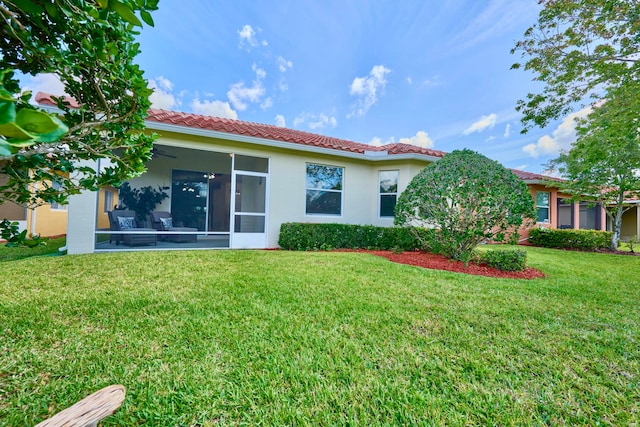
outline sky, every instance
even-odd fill
[[[532,80],[533,75],[523,70],[510,70],[512,64],[522,59],[509,51],[536,20],[541,7],[536,0],[271,0],[162,0],[153,15],[155,27],[145,27],[137,38],[143,52],[136,58],[155,92],[152,96],[153,107],[275,125],[375,145],[403,142],[448,152],[468,147],[500,162],[507,167],[542,173],[546,163],[575,140],[574,117],[586,114],[581,110],[542,129],[534,128],[524,135],[515,103],[529,92],[538,92],[543,86]],[[48,76],[38,76],[26,84],[30,89],[57,92]]]

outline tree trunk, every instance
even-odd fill
[[[613,233],[611,245],[611,251],[617,251],[619,242],[621,230],[622,216],[623,212],[624,192],[620,190],[618,197],[613,228]]]

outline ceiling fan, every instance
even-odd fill
[[[177,156],[170,154],[158,148],[154,147],[151,151],[152,155],[152,158],[156,158],[162,156],[174,159],[178,158],[177,157]]]

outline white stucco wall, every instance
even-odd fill
[[[288,222],[336,223],[367,224],[393,226],[393,218],[379,218],[378,172],[384,170],[399,170],[398,195],[402,192],[414,175],[429,163],[425,160],[384,158],[350,158],[325,152],[319,153],[264,146],[249,143],[163,132],[156,144],[170,154],[173,147],[208,151],[218,153],[215,157],[206,155],[201,152],[194,152],[195,155],[185,155],[183,150],[175,159],[163,156],[157,157],[149,164],[147,173],[131,181],[132,186],[139,187],[148,185],[170,187],[173,169],[230,173],[229,153],[268,158],[270,167],[267,233],[267,247],[276,247],[281,223]],[[306,163],[344,167],[343,185],[342,214],[338,216],[328,215],[309,215],[305,214],[306,194]],[[69,209],[68,253],[82,253],[93,252],[97,193],[86,192],[71,199]],[[165,199],[157,209],[170,211],[171,199]]]

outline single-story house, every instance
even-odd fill
[[[411,145],[395,143],[378,147],[346,140],[275,126],[180,112],[151,109],[146,120],[147,128],[159,135],[146,173],[128,182],[131,188],[154,187],[169,195],[154,209],[153,218],[134,219],[131,211],[113,210],[118,203],[118,190],[110,187],[97,192],[87,191],[70,198],[68,208],[67,248],[69,254],[138,249],[276,248],[281,224],[287,222],[328,222],[392,226],[396,199],[415,175],[427,165],[443,157],[445,152]],[[606,215],[601,207],[568,202],[568,197],[547,184],[548,176],[515,170],[515,174],[526,182],[530,189],[538,211],[538,226],[557,228],[607,229]],[[52,105],[45,96],[38,94],[39,103]],[[98,170],[104,165],[97,161],[90,164]]]

